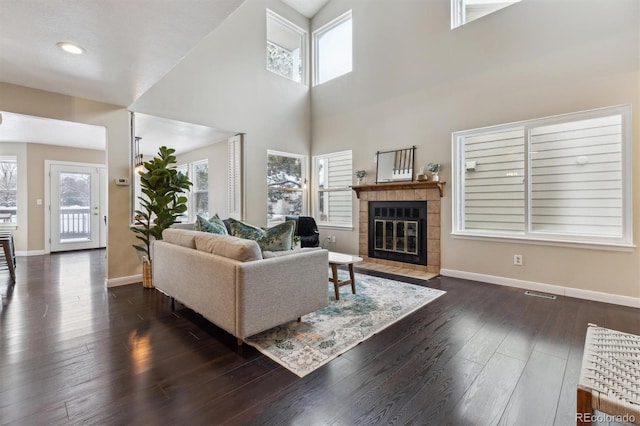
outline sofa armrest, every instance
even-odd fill
[[[286,322],[291,321],[328,305],[328,250],[313,250],[304,253],[238,264],[236,303],[236,313],[237,337],[244,338]]]

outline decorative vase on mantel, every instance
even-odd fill
[[[441,164],[437,163],[429,163],[427,166],[428,171],[431,173],[431,181],[438,182],[439,180],[439,172],[441,169]]]
[[[356,180],[356,185],[362,185],[366,183],[366,178],[367,172],[364,170],[359,170],[355,172]]]

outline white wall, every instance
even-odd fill
[[[277,150],[308,155],[310,148],[310,106],[307,86],[293,82],[266,70],[266,11],[267,7],[304,29],[308,27],[309,21],[277,0],[251,0],[242,4],[224,23],[208,36],[177,66],[131,106],[135,111],[163,117],[246,133],[245,144],[245,183],[247,190],[246,220],[256,225],[266,225],[267,211],[266,168],[267,149]]]
[[[636,0],[526,0],[454,30],[450,30],[450,2],[446,0],[332,0],[312,21],[312,28],[317,28],[347,10],[353,8],[354,54],[353,72],[312,89],[312,151],[314,155],[353,148],[353,168],[376,172],[373,160],[376,151],[417,145],[416,164],[420,167],[430,162],[443,163],[441,179],[447,181],[442,207],[442,268],[536,282],[640,298],[640,255],[638,251],[621,252],[451,238],[451,132],[619,104],[633,104],[634,152],[640,152],[640,66],[640,3]],[[634,241],[640,241],[640,194],[640,155],[634,156]],[[354,252],[358,250],[358,231],[357,227],[351,232],[327,231],[337,236],[336,250]],[[513,266],[512,260],[515,253],[524,255],[524,267]]]
[[[208,184],[209,192],[209,213],[211,217],[217,212],[221,218],[227,218],[228,214],[227,195],[228,191],[227,182],[227,141],[222,141],[194,150],[185,153],[177,156],[177,164],[180,165],[204,160],[208,160],[208,174],[209,180]]]
[[[132,245],[136,240],[129,228],[130,222],[130,203],[129,186],[116,186],[113,180],[117,177],[130,177],[129,142],[129,115],[125,108],[117,106],[4,83],[0,83],[0,110],[22,114],[103,126],[107,129],[107,160],[109,185],[108,192],[108,218],[109,222],[107,248],[107,278],[129,277],[141,272],[140,262]]]

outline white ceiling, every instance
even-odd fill
[[[0,81],[104,102],[127,107],[152,86],[178,63],[201,40],[227,18],[244,0],[0,0]],[[66,54],[55,45],[62,41],[76,42],[86,50],[85,54],[77,56]]]
[[[106,132],[104,127],[53,119],[30,116],[8,112],[0,112],[1,117],[0,132],[0,142],[12,142],[35,143],[99,150],[106,150]],[[140,146],[140,152],[147,157],[153,157],[162,145],[171,146],[180,154],[211,144],[227,140],[234,132],[137,113],[135,113],[135,134],[141,137]]]
[[[142,138],[139,143],[140,151],[146,158],[155,156],[161,146],[169,146],[175,149],[177,154],[179,154],[199,148],[214,143],[225,141],[236,133],[227,131],[190,123],[186,123],[157,117],[139,113],[135,113],[135,135]]]
[[[223,22],[244,0],[0,0],[0,81],[72,96],[128,107],[182,60],[201,40]],[[99,127],[4,112],[0,129],[0,142],[31,142],[105,150],[104,129]],[[192,147],[227,139],[231,132],[137,114],[136,134],[144,139],[140,149],[154,155],[160,145],[188,140]],[[329,0],[281,0],[308,18],[312,16]],[[85,54],[77,56],[68,54],[58,48],[57,43],[62,41],[75,42],[85,49]]]
[[[7,112],[1,112],[2,120],[0,127],[0,142],[14,142],[37,143],[100,150],[106,150],[106,131],[104,127],[59,120],[29,116]]]
[[[281,0],[286,4],[296,10],[305,17],[310,18],[314,16],[329,0]]]

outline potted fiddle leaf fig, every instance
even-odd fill
[[[192,184],[187,177],[175,168],[176,159],[174,155],[175,149],[162,146],[156,156],[151,160],[144,163],[145,170],[140,175],[141,191],[143,195],[139,197],[141,208],[135,211],[135,226],[131,228],[142,244],[132,246],[138,251],[143,253],[143,286],[147,288],[153,288],[151,269],[151,244],[153,240],[161,240],[163,231],[175,223],[178,217],[187,210],[187,197],[181,194],[186,192]]]

